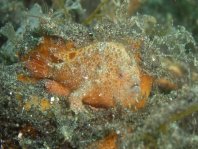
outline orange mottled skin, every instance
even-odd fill
[[[78,112],[84,109],[84,104],[99,108],[108,108],[113,107],[117,104],[129,108],[133,107],[140,108],[144,106],[145,101],[149,95],[151,89],[152,79],[147,75],[142,73],[136,61],[136,59],[131,49],[126,48],[123,44],[115,42],[97,42],[81,48],[76,49],[72,42],[66,42],[59,38],[51,37],[44,37],[44,39],[36,48],[32,50],[22,58],[26,62],[26,67],[31,73],[33,77],[41,79],[48,79],[48,81],[45,85],[47,90],[58,95],[67,96],[70,103],[71,109]]]
[[[118,140],[118,135],[114,132],[112,132],[103,138],[92,143],[88,146],[87,145],[87,149],[91,149],[95,148],[96,149],[118,149],[118,142],[117,144]]]

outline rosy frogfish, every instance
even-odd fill
[[[133,108],[137,109],[143,107],[150,93],[152,84],[152,77],[144,73],[143,72],[138,64],[136,56],[132,51],[129,45],[125,46],[124,44],[116,42],[94,42],[86,46],[78,48],[75,47],[74,42],[68,41],[64,41],[62,38],[46,36],[33,50],[23,56],[21,60],[25,61],[25,66],[33,77],[39,79],[45,79],[46,81],[45,86],[48,92],[58,95],[67,97],[65,99],[69,101],[71,109],[76,112],[83,111],[86,105],[96,108],[112,108],[119,105],[125,108]]]

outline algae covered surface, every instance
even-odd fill
[[[135,148],[162,149],[179,149],[183,148],[198,149],[198,48],[197,44],[198,18],[197,0],[96,0],[49,0],[45,1],[33,0],[0,0],[0,7],[0,117],[0,148],[5,149],[9,148],[36,149],[84,149],[88,148],[107,149],[131,149]]]

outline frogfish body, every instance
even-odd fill
[[[57,95],[66,96],[70,103],[71,108],[76,111],[80,111],[84,108],[84,104],[97,108],[112,108],[119,104],[124,107],[129,108],[133,107],[138,108],[143,107],[146,100],[150,93],[152,82],[152,78],[149,76],[143,73],[139,66],[135,56],[128,47],[121,43],[115,42],[95,42],[81,48],[76,48],[73,42],[69,41],[65,41],[59,38],[46,36],[43,40],[37,47],[22,57],[26,67],[30,72],[33,77],[47,80],[45,86],[48,91]]]

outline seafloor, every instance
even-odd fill
[[[45,0],[0,0],[0,149],[106,149],[198,149],[198,22],[198,0]]]

